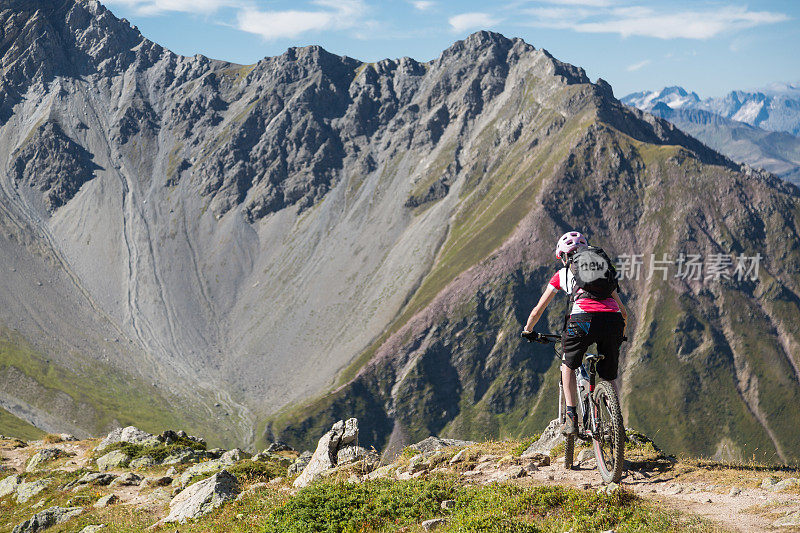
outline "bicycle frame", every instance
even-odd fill
[[[579,428],[577,437],[584,442],[591,442],[597,430],[598,424],[598,407],[594,399],[594,394],[597,376],[595,367],[596,363],[602,356],[595,354],[587,353],[585,357],[590,366],[588,372],[583,365],[573,371],[576,378],[578,396],[576,404],[576,416]],[[563,380],[559,381],[559,422],[564,423],[566,416],[566,403]]]

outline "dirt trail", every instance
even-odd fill
[[[751,486],[769,474],[764,472],[744,472],[738,478],[728,476],[718,481],[712,473],[705,476],[705,481],[695,479],[697,472],[681,473],[679,468],[658,462],[651,464],[635,464],[627,470],[620,484],[626,489],[642,497],[674,510],[703,517],[729,530],[745,532],[762,531],[800,531],[800,527],[785,528],[773,526],[777,518],[800,512],[800,497],[797,493],[785,492],[775,492]],[[519,482],[565,485],[592,490],[596,490],[604,486],[592,457],[570,470],[563,469],[563,461],[557,460],[551,465],[541,467],[524,478]]]

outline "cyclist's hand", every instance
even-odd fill
[[[524,330],[521,334],[521,337],[524,338],[530,342],[540,342],[541,340],[541,336],[539,333],[535,332],[528,332]]]

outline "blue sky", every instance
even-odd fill
[[[435,58],[453,42],[479,29],[493,30],[510,37],[520,37],[538,48],[545,48],[558,58],[585,68],[593,80],[600,76],[611,83],[618,98],[636,90],[661,88],[666,85],[681,85],[704,96],[720,96],[731,90],[762,87],[777,82],[800,82],[800,2],[793,0],[736,1],[558,0],[509,0],[497,2],[464,0],[197,0],[105,0],[105,4],[118,16],[128,18],[147,37],[182,55],[201,54],[248,65],[264,57],[281,54],[287,47],[318,44],[332,52],[368,61],[409,56],[423,61]]]

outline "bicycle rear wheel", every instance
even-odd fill
[[[602,478],[606,483],[619,482],[621,478],[624,464],[624,428],[621,410],[618,398],[611,383],[601,380],[594,393],[594,404],[592,408],[598,410],[595,414],[597,425],[593,439],[593,445],[598,469]]]

